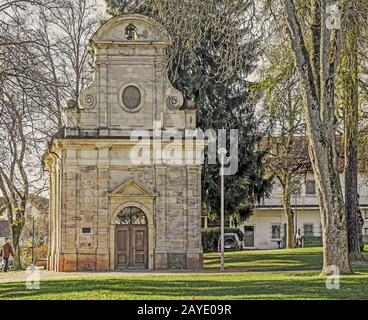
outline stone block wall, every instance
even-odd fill
[[[82,151],[77,148],[76,153],[66,149],[61,153],[64,157],[58,167],[60,172],[56,172],[56,176],[60,176],[60,181],[52,180],[52,184],[60,184],[60,204],[53,203],[51,208],[52,242],[59,242],[52,245],[54,249],[49,254],[51,268],[55,270],[57,265],[59,271],[78,271],[95,270],[102,271],[112,269],[114,239],[111,239],[111,230],[114,226],[111,221],[115,210],[120,204],[118,199],[110,200],[106,194],[117,189],[128,180],[135,179],[158,194],[154,201],[152,208],[153,222],[153,240],[147,245],[153,249],[152,268],[157,269],[198,269],[202,267],[202,255],[200,233],[200,205],[201,197],[200,192],[201,166],[178,166],[169,165],[135,166],[118,165],[121,153],[112,148],[102,149],[91,143],[90,147],[84,146]],[[143,205],[148,208],[149,204],[133,195],[128,199]],[[55,220],[60,225],[57,231],[55,227]],[[55,267],[51,264],[56,259]],[[87,228],[88,232],[84,233]]]

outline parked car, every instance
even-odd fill
[[[242,243],[239,239],[238,235],[235,233],[225,233],[224,236],[224,247],[225,251],[234,251],[239,250],[239,251],[243,249],[243,247]],[[221,250],[221,236],[218,241],[218,252],[222,251]]]

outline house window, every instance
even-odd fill
[[[315,181],[313,180],[307,180],[306,183],[306,194],[309,195],[315,195],[316,193],[316,188]]]
[[[364,235],[367,236],[368,236],[368,228],[364,228]]]
[[[82,234],[90,234],[91,232],[91,228],[89,227],[83,227],[82,230]]]
[[[272,227],[272,239],[281,239],[281,225],[279,224],[273,224]]]
[[[304,224],[303,227],[304,231],[304,235],[305,237],[309,237],[313,236],[313,224]]]

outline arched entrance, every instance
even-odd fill
[[[137,207],[129,206],[121,210],[116,217],[115,226],[115,268],[119,269],[136,268],[147,268],[148,256],[148,239],[147,218],[143,211]]]

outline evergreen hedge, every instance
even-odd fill
[[[322,247],[323,245],[322,241],[322,237],[312,236],[308,236],[304,237],[304,247]]]

